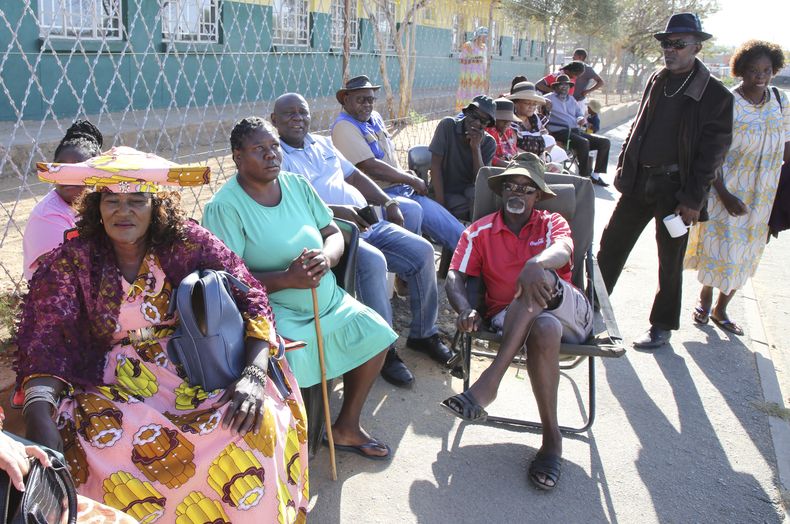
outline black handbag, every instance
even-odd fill
[[[29,472],[25,480],[25,492],[18,492],[5,471],[0,470],[0,520],[4,524],[41,524],[60,523],[77,524],[77,495],[71,475],[61,454],[42,446],[38,446],[48,453],[52,467],[46,468],[35,458],[31,464]],[[10,433],[5,433],[26,445],[38,445]]]
[[[542,135],[525,134],[517,138],[517,147],[524,151],[533,153],[539,156],[542,154],[545,149],[545,141]]]

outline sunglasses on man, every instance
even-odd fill
[[[518,194],[531,195],[537,192],[539,188],[526,184],[518,184],[511,182],[503,182],[502,189],[510,192]]]
[[[671,40],[665,39],[660,42],[661,49],[670,49],[681,50],[690,45],[694,45],[700,43],[696,41],[687,42],[682,40]]]

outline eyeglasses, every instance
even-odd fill
[[[503,190],[518,194],[531,195],[537,192],[538,188],[530,185],[524,184],[518,184],[510,182],[504,182],[502,185]]]
[[[660,42],[661,49],[671,49],[680,50],[690,45],[694,45],[700,43],[696,41],[688,42],[681,40],[671,40],[665,39]]]
[[[372,104],[375,102],[376,98],[375,96],[357,96],[356,98],[355,96],[355,101],[360,104],[366,103],[367,104]]]

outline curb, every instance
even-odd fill
[[[751,341],[751,348],[754,354],[764,400],[768,402],[774,402],[780,406],[784,406],[784,399],[771,352],[771,345],[763,324],[758,301],[750,278],[743,287],[743,296],[745,309]],[[769,427],[777,465],[778,488],[785,490],[790,490],[790,423],[773,416],[768,416]],[[790,514],[780,501],[780,506],[784,511],[784,522],[790,521]]]

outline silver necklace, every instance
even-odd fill
[[[693,67],[679,88],[673,93],[671,95],[667,93],[668,78],[665,82],[663,88],[663,93],[665,97],[670,98],[675,96],[682,91],[693,74],[695,69]]]

